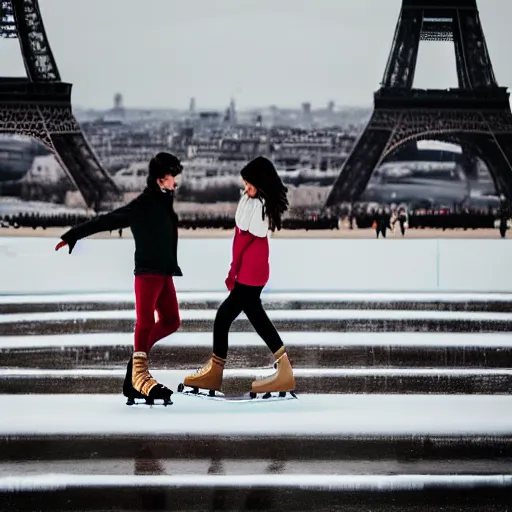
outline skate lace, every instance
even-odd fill
[[[278,368],[279,363],[281,358],[284,357],[284,354],[278,358],[273,364],[273,368],[277,370]]]
[[[211,368],[212,367],[212,363],[210,360],[208,363],[201,367],[196,370],[195,376],[199,376],[203,375],[208,372]]]

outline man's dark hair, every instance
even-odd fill
[[[155,181],[163,178],[167,175],[171,175],[175,177],[182,172],[183,168],[179,159],[175,156],[166,152],[160,152],[151,159],[149,163],[149,169],[148,180]]]

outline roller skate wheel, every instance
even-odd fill
[[[253,392],[250,392],[249,395],[251,399],[255,399],[257,397],[257,393]]]
[[[180,394],[181,393],[184,391],[184,384],[182,383],[180,383],[177,388],[177,390]]]

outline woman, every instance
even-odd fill
[[[227,357],[228,345],[228,333],[231,325],[238,315],[243,311],[257,332],[273,353],[277,372],[269,378],[253,381],[251,393],[287,392],[295,390],[295,381],[292,369],[281,338],[263,308],[260,295],[269,278],[269,254],[268,231],[280,230],[282,223],[281,216],[288,208],[287,191],[277,173],[273,164],[266,158],[258,157],[246,165],[240,173],[245,184],[245,189],[237,208],[235,217],[236,225],[232,251],[232,260],[228,276],[225,282],[230,294],[219,308],[215,319],[213,333],[213,354],[208,363],[196,373],[185,378],[184,385],[213,391],[221,389],[224,365]]]
[[[127,404],[132,406],[135,398],[146,399],[146,403],[153,404],[155,399],[163,399],[165,404],[169,403],[172,391],[155,380],[149,372],[148,357],[153,344],[176,331],[180,325],[180,317],[173,277],[183,275],[177,261],[178,219],[173,207],[174,193],[176,182],[175,177],[182,172],[181,162],[174,155],[163,152],[158,154],[150,161],[146,188],[140,195],[127,205],[71,229],[61,237],[62,241],[56,247],[56,251],[67,244],[71,253],[77,241],[96,233],[131,227],[135,244],[135,283],[136,317],[134,344],[134,352],[128,363],[123,392],[128,399]],[[155,321],[155,309],[158,314],[158,321]]]

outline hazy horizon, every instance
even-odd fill
[[[139,0],[39,0],[47,34],[63,81],[73,83],[72,103],[77,108],[107,109],[112,106],[115,93],[123,94],[125,108],[187,109],[191,97],[195,97],[197,109],[224,109],[233,96],[239,109],[264,108],[273,104],[282,108],[300,108],[301,102],[310,101],[314,110],[333,100],[337,106],[372,108],[374,90],[378,89],[388,57],[402,0],[280,0],[278,4],[267,0],[218,0],[214,3],[208,0],[153,0],[143,5]],[[508,26],[512,13],[512,4],[501,0],[488,0],[479,2],[480,15],[496,77],[501,86],[512,87],[512,71],[509,60],[512,34]],[[414,86],[422,88],[457,87],[453,43],[421,43]],[[25,74],[17,40],[1,40],[3,76],[20,76]]]

